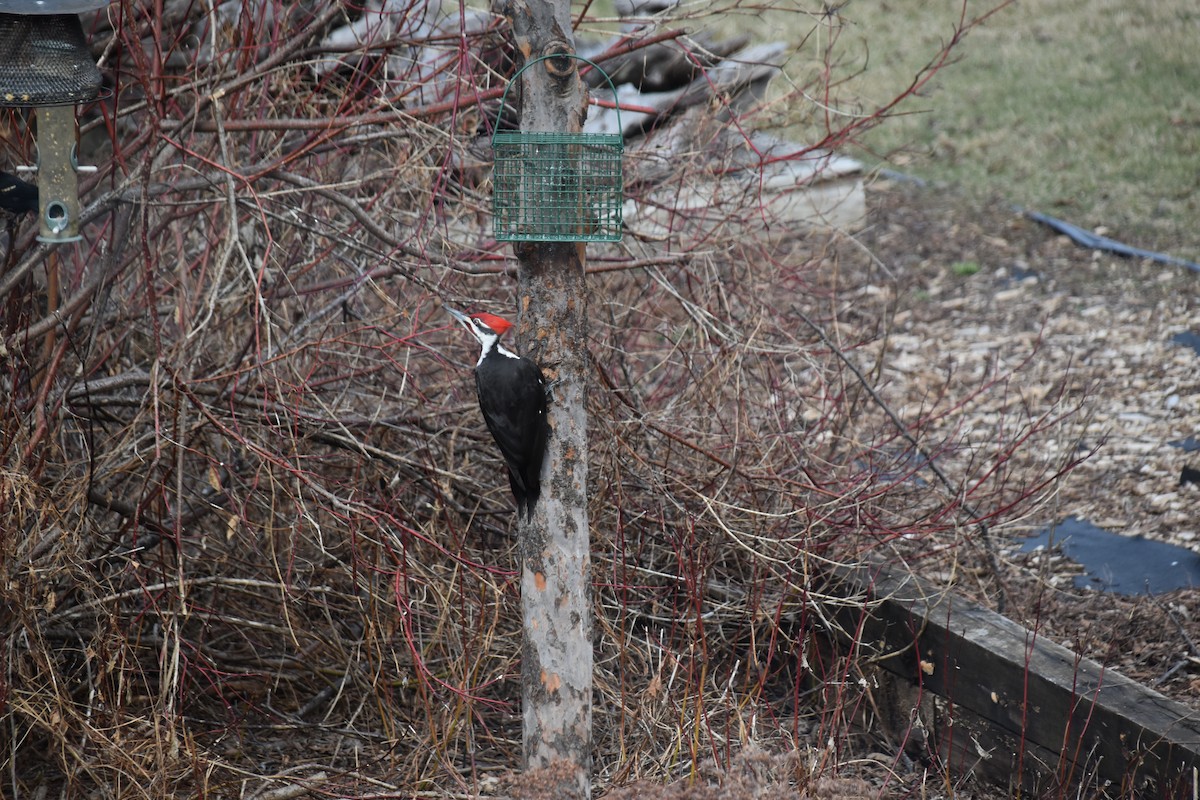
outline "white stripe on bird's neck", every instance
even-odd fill
[[[499,336],[482,334],[480,339],[482,348],[480,356],[476,366],[481,365],[488,354],[494,350],[497,353],[508,358],[515,359],[519,359],[519,356],[509,350],[499,343]]]

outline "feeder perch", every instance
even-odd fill
[[[87,46],[78,13],[107,6],[109,0],[0,0],[0,107],[36,107],[37,164],[17,167],[18,172],[36,172],[39,192],[39,240],[50,243],[79,241],[78,173],[96,169],[79,165],[77,154],[78,136],[75,105],[95,99],[100,94],[101,76]]]
[[[507,242],[619,241],[622,230],[623,183],[622,170],[623,137],[621,133],[609,134],[496,131],[492,140],[494,156],[493,187],[494,237]],[[543,56],[528,63],[519,70],[506,88],[501,103],[501,114],[506,106],[507,94],[526,69],[552,56]],[[616,97],[616,89],[608,75],[590,60],[573,54],[563,54],[589,64],[604,76]]]

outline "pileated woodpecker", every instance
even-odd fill
[[[465,314],[446,307],[448,311],[481,343],[481,353],[474,370],[479,403],[485,421],[507,464],[510,486],[520,512],[530,519],[540,493],[540,474],[549,430],[545,381],[540,368],[534,361],[514,354],[500,344],[500,337],[512,327],[511,323],[498,316],[482,312]]]

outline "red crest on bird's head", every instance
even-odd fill
[[[511,323],[503,318],[486,312],[477,312],[470,314],[471,318],[482,322],[498,335],[502,335],[514,326]]]

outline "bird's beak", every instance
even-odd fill
[[[448,306],[443,305],[444,310],[445,310],[461,323],[471,329],[470,319],[467,315]]]

